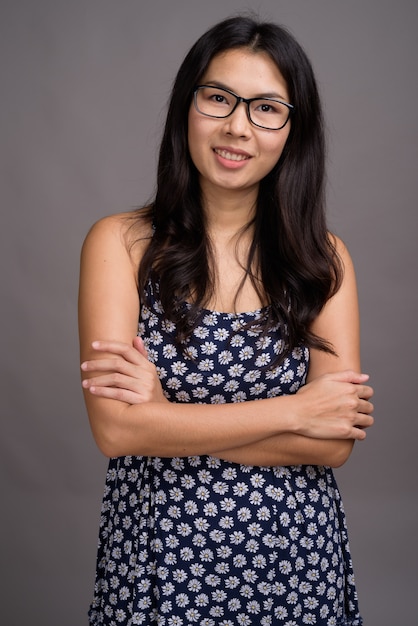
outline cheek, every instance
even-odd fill
[[[280,135],[280,137],[272,137],[270,141],[265,145],[265,153],[269,155],[269,159],[275,162],[279,160],[282,153],[286,144],[289,134],[289,129],[287,132]]]
[[[203,139],[199,122],[201,120],[196,120],[194,113],[194,109],[189,112],[188,125],[188,147],[191,158],[196,166],[196,160],[199,160],[199,148],[201,144]]]

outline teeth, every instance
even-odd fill
[[[224,158],[234,161],[241,161],[245,160],[249,158],[248,156],[242,154],[232,153],[225,150],[219,150],[215,149],[215,152]]]

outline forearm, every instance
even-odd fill
[[[231,448],[231,441],[239,449],[287,432],[291,432],[297,422],[296,409],[298,402],[296,395],[235,404],[214,405],[196,404],[185,404],[165,402],[149,402],[141,404],[129,405],[116,401],[96,399],[89,412],[92,429],[97,443],[102,452],[107,456],[141,455],[170,457],[220,453]]]
[[[311,438],[291,433],[283,433],[283,434],[265,439],[252,444],[239,447],[235,447],[213,454],[213,456],[232,462],[246,465],[263,466],[314,465],[322,465],[336,468],[341,466],[348,460],[353,447],[354,441],[350,439],[346,440],[318,439]]]
[[[194,404],[159,401],[142,402],[130,405],[124,401],[125,389],[109,388],[97,389],[93,386],[85,390],[86,403],[93,433],[100,449],[107,456],[141,455],[173,457],[206,454],[218,456],[233,448],[236,461],[248,464],[299,464],[303,462],[337,465],[345,461],[346,447],[338,456],[339,461],[329,461],[328,453],[332,450],[319,448],[309,440],[343,440],[364,439],[366,435],[364,429],[373,424],[373,418],[369,415],[374,406],[366,399],[372,394],[372,389],[361,384],[365,380],[363,375],[348,371],[323,376],[303,387],[293,395],[240,403],[212,404]],[[300,435],[301,440],[273,439],[286,434]],[[255,449],[245,448],[254,444],[260,444]],[[299,441],[298,446],[294,447],[295,441]]]

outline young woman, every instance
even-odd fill
[[[342,506],[332,469],[346,462],[355,440],[363,440],[372,421],[372,391],[360,369],[357,295],[352,260],[342,242],[326,230],[323,199],[324,145],[321,110],[311,64],[291,35],[281,27],[239,16],[216,25],[200,38],[184,60],[174,84],[160,154],[155,202],[135,213],[104,218],[92,227],[83,246],[80,288],[80,342],[85,399],[93,433],[100,450],[110,458],[101,521],[95,595],[89,614],[91,625],[152,624],[171,626],[361,625]]]

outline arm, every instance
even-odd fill
[[[322,377],[312,383],[312,391],[304,396],[292,396],[227,405],[194,405],[170,403],[154,394],[151,400],[132,405],[128,402],[123,388],[105,386],[101,391],[95,384],[103,374],[103,370],[95,369],[94,363],[114,361],[115,351],[104,352],[108,344],[100,344],[102,351],[95,349],[92,344],[96,339],[105,338],[129,346],[137,328],[139,306],[136,279],[136,269],[141,257],[141,243],[131,247],[126,242],[126,228],[120,216],[103,220],[94,226],[87,237],[82,250],[79,307],[81,361],[88,363],[83,368],[83,377],[90,380],[85,384],[85,400],[93,434],[100,449],[106,456],[133,455],[183,456],[198,454],[218,454],[231,448],[231,440],[236,448],[241,448],[283,433],[292,433],[319,438],[363,438],[363,431],[357,427],[371,425],[371,405],[362,398],[366,393],[364,384],[354,385],[340,374],[333,378]],[[354,382],[363,383],[366,378],[357,375]],[[112,366],[108,371],[111,376],[119,368]]]
[[[360,341],[358,301],[355,274],[351,258],[343,243],[337,238],[337,249],[343,264],[344,277],[339,291],[328,301],[313,325],[312,330],[318,335],[330,342],[338,356],[312,349],[307,384],[297,394],[304,394],[308,390],[310,382],[325,374],[346,370],[360,371]],[[352,450],[354,439],[333,439],[322,440],[303,437],[287,433],[278,437],[273,437],[249,447],[224,451],[219,455],[223,458],[238,462],[267,465],[282,464],[320,464],[338,467],[347,460]],[[367,387],[367,399],[371,398],[372,390]]]

